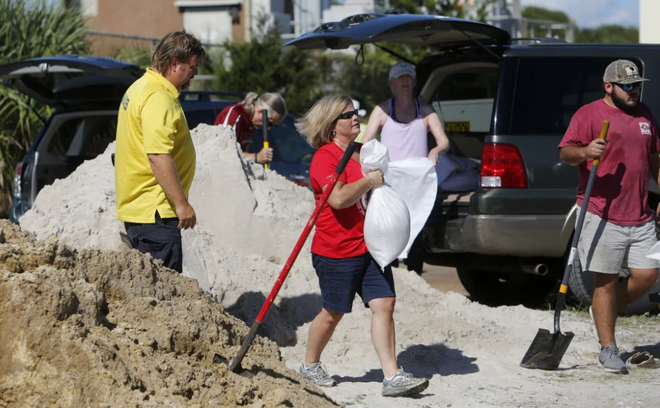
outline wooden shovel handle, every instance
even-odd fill
[[[610,123],[608,120],[604,120],[601,129],[599,138],[605,140],[608,132]],[[600,157],[598,157],[593,160],[592,165],[598,166],[600,159]]]

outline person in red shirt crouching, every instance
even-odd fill
[[[263,124],[262,113],[264,109],[268,111],[269,124],[269,128],[278,125],[283,120],[287,113],[286,103],[281,95],[277,93],[266,93],[259,95],[254,92],[249,92],[241,103],[231,105],[222,110],[215,120],[214,125],[220,125],[224,127],[230,127],[235,131],[237,142],[241,145],[241,149],[246,158],[252,160],[256,163],[263,163],[272,161],[273,156],[273,152],[272,148],[263,148],[257,153],[247,153],[253,142],[255,128],[262,128]]]
[[[428,387],[428,380],[415,378],[398,366],[395,354],[395,331],[393,317],[396,297],[391,267],[386,267],[383,272],[369,253],[364,238],[363,230],[367,204],[366,194],[372,189],[384,185],[383,173],[379,170],[372,171],[363,177],[358,153],[355,153],[337,182],[318,218],[311,248],[313,264],[319,280],[322,299],[322,309],[312,322],[309,330],[306,355],[300,369],[301,374],[319,386],[330,387],[336,385],[336,381],[330,376],[320,361],[321,355],[343,315],[350,312],[356,294],[360,295],[364,305],[372,310],[371,329],[372,341],[381,364],[384,376],[382,395],[395,397],[418,394]],[[318,204],[346,148],[360,133],[359,120],[351,99],[347,96],[327,96],[318,101],[296,124],[298,131],[306,137],[311,146],[318,149],[313,157],[310,168],[311,184]]]

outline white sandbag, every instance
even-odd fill
[[[395,260],[406,247],[410,237],[410,215],[405,202],[392,187],[384,185],[374,190],[369,201],[365,218],[364,235],[366,246],[374,259],[383,269]]]
[[[658,242],[647,252],[646,257],[653,259],[660,260],[660,242]]]
[[[418,236],[425,224],[435,204],[437,192],[437,177],[432,160],[424,157],[418,157],[390,162],[387,177],[387,181],[405,202],[408,208],[410,215],[410,237],[406,246],[398,258],[406,258],[414,240]]]
[[[386,183],[382,186],[374,189],[369,201],[365,218],[364,231],[365,243],[374,260],[383,268],[390,264],[405,248],[410,238],[410,215],[406,203],[392,187]],[[362,166],[362,172],[365,176],[368,172],[379,169],[386,175],[388,169],[389,155],[386,147],[377,140],[373,140],[363,145],[360,154],[360,159]]]

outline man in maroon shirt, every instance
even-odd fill
[[[608,65],[603,76],[605,96],[601,99],[583,106],[575,113],[560,144],[560,158],[563,162],[578,166],[580,181],[577,196],[577,205],[582,206],[586,186],[593,159],[602,157],[587,208],[580,208],[587,211],[578,248],[578,255],[584,270],[593,273],[595,287],[590,312],[594,321],[601,350],[598,362],[606,371],[626,374],[627,369],[618,352],[614,333],[617,311],[646,294],[658,279],[658,261],[646,257],[646,253],[657,241],[651,209],[647,202],[649,173],[658,180],[658,157],[660,142],[658,126],[649,108],[639,101],[641,83],[648,80],[641,77],[635,63],[625,60],[617,60]],[[610,120],[607,142],[598,138],[603,120]],[[630,268],[630,277],[619,282],[619,271],[626,266]]]

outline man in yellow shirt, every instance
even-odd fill
[[[179,92],[188,87],[191,79],[197,74],[198,67],[206,55],[200,41],[184,30],[172,32],[163,37],[151,58],[152,67],[126,91],[119,108],[115,162],[115,181],[118,220],[124,221],[127,233],[134,248],[163,261],[165,265],[182,273],[181,229],[195,228],[196,215],[187,198],[194,175],[196,162],[195,151],[185,116],[179,102]]]

